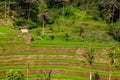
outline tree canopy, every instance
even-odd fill
[[[38,20],[38,15],[42,12],[43,12],[44,6],[49,12],[52,9],[58,9],[62,7],[63,5],[67,5],[67,6],[71,5],[77,8],[84,9],[86,9],[87,13],[91,13],[91,10],[93,15],[96,12],[99,17],[100,17],[107,22],[113,22],[117,21],[120,17],[120,0],[1,0],[0,3],[0,9],[1,13],[0,11],[1,18],[5,18],[5,16],[3,16],[3,14],[11,17],[12,18],[17,19],[15,18],[20,18],[28,20],[28,19],[34,22],[37,22]],[[50,12],[53,13],[55,12]]]

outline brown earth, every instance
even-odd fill
[[[64,54],[60,55],[44,55],[44,53],[58,53],[73,54],[81,54],[86,53],[86,50],[82,49],[83,48],[77,49],[67,49],[63,48],[55,49],[37,48],[32,48],[32,49],[28,47],[29,48],[24,48],[25,47],[21,48],[16,48],[13,50],[12,48],[8,48],[6,51],[6,48],[3,52],[3,50],[0,50],[0,53],[3,54],[9,54],[13,53],[13,54],[17,52],[37,52],[41,54],[33,55],[24,55],[8,56],[0,56],[0,60],[3,60],[3,62],[1,62],[0,61],[0,66],[8,66],[12,65],[10,66],[17,65],[25,65],[29,62],[30,65],[53,65],[53,66],[55,65],[70,66],[80,67],[89,68],[88,64],[83,63],[69,62],[65,61],[67,62],[57,61],[28,61],[30,60],[23,61],[19,61],[19,60],[23,59],[36,58],[55,58],[68,59],[83,60],[85,59],[81,56],[72,56],[62,55]],[[54,69],[54,74],[64,74],[69,75],[73,76],[71,75],[77,76],[88,77],[89,73],[85,72],[73,71],[68,70],[66,71],[67,70]],[[93,69],[96,69],[109,71],[109,70],[108,66],[100,65],[93,65]],[[97,51],[95,52],[98,57],[98,55],[101,56],[106,56],[106,51],[104,50],[100,50],[102,51]],[[108,78],[108,76],[100,75],[94,73],[94,77],[97,76],[101,79],[98,80],[107,80]],[[109,61],[110,60],[106,60],[102,58],[99,58],[94,61],[100,62],[104,62],[108,63]],[[34,70],[32,71],[31,69],[30,74],[36,74],[40,72],[39,70]],[[2,76],[6,75],[6,72],[4,71],[0,71],[0,75]],[[119,80],[120,77],[112,76],[116,78],[112,80]],[[11,60],[11,62],[7,61],[9,62],[5,61],[5,60]],[[24,73],[27,71],[23,71]],[[4,64],[4,61],[6,62]],[[15,61],[16,59],[17,61]]]
[[[4,60],[9,59],[10,60],[19,59],[23,59],[27,58],[25,59],[30,58],[63,58],[74,59],[81,60],[85,60],[83,56],[77,56],[79,55],[73,56],[69,56],[61,54],[63,55],[49,55],[51,54],[47,55],[44,55],[44,51],[43,54],[39,53],[41,54],[33,55],[24,55],[10,56],[0,56],[0,60]],[[95,62],[103,62],[101,63],[105,62],[103,63],[109,63],[109,60],[106,59],[106,60],[102,58],[99,58],[95,59]],[[67,54],[69,54],[68,52]],[[66,54],[66,53],[65,52],[65,54]]]
[[[0,63],[0,66],[11,66],[24,65],[28,64],[31,65],[40,65],[38,66],[44,65],[49,66],[47,65],[58,66],[65,66],[78,67],[89,68],[89,65],[85,63],[79,62],[75,62],[63,61],[65,62],[61,61],[48,61],[50,60],[46,61],[45,60],[41,61],[36,61],[32,60],[28,61],[26,60],[22,60],[24,61],[18,61],[4,62]],[[106,65],[97,65],[93,64],[92,68],[95,69],[107,71],[109,71],[109,68],[108,67],[110,66]],[[114,69],[115,71],[115,68]]]
[[[12,23],[13,25],[12,20],[6,20],[0,19],[0,25],[3,25],[1,26],[6,25],[12,25]]]

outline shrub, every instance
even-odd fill
[[[84,31],[82,27],[80,27],[79,34],[80,37]]]
[[[120,41],[120,26],[116,24],[111,24],[109,25],[108,34],[112,36],[115,40]]]
[[[35,41],[34,37],[31,37],[31,41]]]
[[[38,27],[36,23],[31,21],[28,21],[27,24],[27,28],[30,29],[37,28]]]
[[[66,33],[64,37],[66,41],[69,41],[69,35]]]
[[[26,21],[23,19],[15,19],[13,25],[14,27],[19,26],[23,26],[26,25]],[[21,27],[17,27],[19,28]]]
[[[53,32],[55,30],[51,27],[49,27],[49,30]]]
[[[37,28],[37,24],[36,23],[31,21],[27,21],[24,19],[15,19],[13,25],[13,26],[17,27],[15,26],[20,26],[17,28],[20,28],[22,26],[26,26],[27,24],[27,28],[30,29]]]
[[[51,35],[49,36],[50,40],[54,40],[55,36],[53,35]]]
[[[41,34],[40,29],[37,29],[35,32],[37,36],[40,36]]]
[[[20,71],[10,70],[7,74],[7,80],[24,80],[24,76],[22,72]]]
[[[55,23],[55,17],[51,15],[49,15],[47,22],[48,24],[52,24]]]
[[[65,16],[68,18],[72,16],[75,16],[74,11],[74,10],[73,6],[68,6],[67,10],[66,8],[65,11]]]

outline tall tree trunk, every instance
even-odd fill
[[[62,19],[61,25],[64,26],[64,20],[65,8],[64,1],[63,3],[62,11],[62,15],[63,21]],[[61,31],[61,27],[59,25],[59,33]]]
[[[119,20],[120,18],[120,9],[119,11]]]
[[[18,1],[17,0],[16,8],[16,12],[19,12],[20,10],[19,6],[20,2]]]
[[[109,80],[111,80],[111,74],[112,76],[111,72],[112,73],[110,70],[109,76]]]
[[[10,15],[10,0],[8,0],[8,19]]]
[[[63,2],[63,10],[62,11],[63,21],[64,23],[64,13],[65,7]]]
[[[113,25],[114,17],[114,7],[113,5],[112,17],[112,23]]]
[[[29,3],[29,7],[28,16],[28,22],[30,19],[30,15],[31,7],[31,3]]]
[[[86,17],[88,20],[88,3],[86,6]]]
[[[90,80],[92,80],[92,65],[90,65]]]
[[[44,32],[45,21],[43,19],[43,23],[42,34],[43,38],[44,36],[44,34],[45,30]]]
[[[27,64],[27,80],[29,80],[29,64]]]
[[[111,68],[112,66],[110,64],[110,69],[109,76],[109,80],[111,80],[111,76],[112,74]]]
[[[6,12],[7,5],[6,0],[5,1],[5,10],[4,8],[5,15],[4,13],[5,20],[7,16],[7,10]]]

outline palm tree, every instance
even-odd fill
[[[114,60],[115,50],[111,51],[108,52],[108,56],[110,60],[110,67],[109,76],[109,80],[111,80],[112,73],[112,69],[114,62]]]
[[[47,20],[47,11],[43,11],[45,12],[41,12],[41,14],[40,14],[43,27],[42,31],[42,35],[44,38],[45,32],[45,28],[44,30],[45,24],[45,23]]]
[[[27,80],[29,80],[29,64],[27,64]]]
[[[6,8],[7,8],[7,4],[6,0],[5,1],[5,10],[4,8],[5,16],[4,14],[6,20],[7,17],[7,13]]]
[[[111,12],[112,18],[112,25],[114,21],[114,17],[115,13],[114,15],[115,11],[115,8],[119,7],[115,4],[117,4],[117,1],[116,0],[112,0],[109,4],[112,9],[112,14]]]
[[[90,80],[92,80],[92,66],[94,59],[94,55],[95,57],[94,52],[95,51],[93,47],[92,49],[89,45],[89,49],[87,53],[83,55],[83,56],[89,64],[90,74]]]
[[[42,34],[43,38],[45,34],[44,26],[45,28],[45,23],[47,20],[48,14],[47,10],[47,6],[44,0],[39,0],[39,16],[38,14],[40,21],[41,21],[43,26],[42,30]]]
[[[28,4],[29,4],[28,15],[28,22],[30,19],[31,11],[31,7],[33,3],[35,0],[27,0]]]
[[[65,6],[68,1],[66,0],[61,0],[62,2],[63,7],[62,8],[62,12],[63,22],[64,24],[64,22],[65,18],[64,20],[65,14]]]
[[[47,71],[43,70],[43,74],[44,74],[41,78],[41,80],[51,80],[52,69]]]
[[[10,15],[10,2],[12,1],[8,0],[5,0],[5,4],[4,2],[5,6],[4,13],[5,11],[4,17],[7,21]]]
[[[63,12],[62,10],[63,21],[64,23],[64,12],[65,8],[64,3],[63,1]]]
[[[62,3],[62,26],[64,26],[65,16],[65,8],[66,2],[69,2],[66,0],[57,0],[58,3]],[[59,31],[61,31],[61,28],[59,26]]]
[[[8,0],[8,19],[10,15],[10,0]]]

